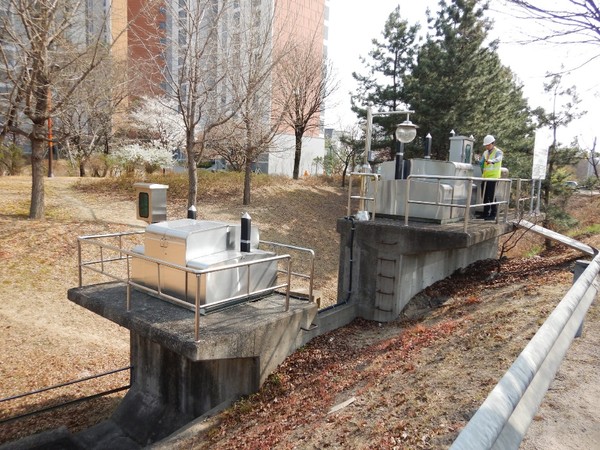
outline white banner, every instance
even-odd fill
[[[553,142],[551,130],[543,129],[536,130],[534,149],[532,169],[532,179],[541,180],[545,179],[546,176],[547,162],[549,148]]]

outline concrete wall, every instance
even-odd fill
[[[338,279],[338,299],[346,299],[348,303],[355,305],[357,317],[383,322],[395,320],[413,296],[426,287],[450,275],[459,268],[463,268],[476,261],[496,257],[500,231],[496,234],[482,233],[475,235],[459,231],[450,231],[438,227],[426,228],[405,227],[402,222],[396,220],[356,221],[340,219],[336,225],[340,236],[340,259]]]
[[[167,436],[190,421],[224,402],[255,392],[259,389],[259,367],[258,358],[243,358],[199,361],[192,361],[162,345],[145,338],[135,332],[131,332],[130,342],[131,350],[130,359],[132,367],[131,374],[131,388],[111,418],[129,436],[139,443],[154,442]]]

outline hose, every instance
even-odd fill
[[[350,298],[352,292],[353,266],[353,247],[355,227],[355,218],[352,216],[348,216],[343,219],[350,220],[352,224],[350,232],[350,262],[348,274],[349,279],[348,284],[347,296],[343,301],[319,310],[319,313],[327,311],[343,305],[347,304]]]

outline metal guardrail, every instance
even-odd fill
[[[443,176],[433,175],[414,175],[412,174],[407,177],[408,181],[405,196],[405,225],[408,225],[410,214],[410,204],[428,205],[441,207],[460,208],[465,209],[463,224],[463,228],[466,232],[469,222],[471,209],[488,205],[505,206],[503,214],[505,222],[507,219],[510,200],[510,195],[505,195],[511,191],[512,179],[496,179],[492,180],[484,178],[478,177]],[[439,187],[442,181],[465,182],[466,201],[464,204],[452,201],[451,203],[444,203],[439,198],[434,202],[430,202],[415,200],[411,200],[410,195],[411,189],[411,181],[416,179],[436,181]],[[497,184],[496,189],[496,197],[506,196],[508,199],[485,203],[473,203],[472,193],[474,181],[484,183],[494,180]],[[496,222],[498,221],[499,213],[496,218]],[[439,188],[437,192],[442,192]]]
[[[132,287],[193,311],[195,315],[195,323],[194,328],[195,340],[199,341],[199,328],[200,316],[218,307],[232,305],[240,302],[247,298],[256,296],[279,289],[285,289],[285,311],[289,310],[289,301],[292,276],[309,280],[309,300],[314,301],[313,291],[314,265],[314,251],[310,249],[266,241],[258,242],[275,247],[290,249],[308,254],[310,266],[310,275],[292,272],[291,267],[291,256],[286,254],[208,269],[195,269],[156,259],[124,248],[125,238],[143,234],[145,231],[136,231],[101,235],[95,235],[78,237],[78,245],[79,287],[83,286],[83,271],[88,270],[113,280],[125,283],[127,287],[126,304],[128,312],[131,307],[131,291]],[[286,261],[287,270],[278,269],[278,273],[282,273],[287,277],[285,282],[263,289],[250,290],[250,282],[245,293],[230,297],[205,305],[200,305],[200,298],[203,276],[211,273],[243,267],[247,267],[247,275],[250,279],[251,267],[257,264],[263,264],[274,261]],[[194,303],[187,302],[164,292],[161,287],[161,273],[165,267],[186,273],[186,279],[191,276],[196,278],[196,288],[194,294]],[[138,258],[155,265],[157,270],[157,287],[153,288],[136,282],[131,278],[131,258]],[[97,247],[99,256],[90,260],[84,260],[82,245]],[[117,245],[108,244],[104,239],[117,239]],[[188,297],[187,284],[184,298]]]
[[[451,446],[451,450],[518,449],[534,416],[572,341],[578,334],[588,309],[600,289],[600,255],[596,251],[596,255],[573,285],[496,386]]]
[[[407,226],[410,219],[410,204],[428,205],[437,207],[458,208],[465,209],[463,228],[466,232],[471,216],[472,209],[494,204],[500,206],[505,206],[502,216],[504,223],[508,220],[509,207],[512,207],[515,218],[520,218],[528,209],[530,214],[539,214],[539,195],[536,191],[536,180],[509,178],[494,179],[498,184],[496,188],[496,196],[503,199],[498,201],[488,203],[480,202],[473,202],[473,186],[481,186],[481,192],[485,189],[483,185],[491,179],[479,177],[445,176],[439,175],[417,175],[411,174],[406,179],[407,183],[404,202],[404,221]],[[356,172],[351,172],[350,177],[348,195],[347,215],[351,216],[351,200],[360,200],[360,210],[370,209],[371,221],[375,219],[377,208],[377,195],[380,178],[379,174]],[[464,189],[467,194],[466,201],[460,202],[453,199],[449,202],[444,202],[438,199],[434,202],[422,201],[410,198],[412,180],[426,180],[440,184],[445,181],[455,184],[461,182],[465,183]],[[361,195],[352,195],[352,177],[361,177]],[[363,186],[369,178],[374,178],[374,190],[372,198],[366,195],[367,189]],[[370,208],[366,208],[366,202],[370,202]],[[442,192],[438,185],[437,193]],[[498,214],[496,222],[501,218]]]
[[[79,398],[73,400],[65,401],[49,406],[7,418],[0,419],[0,424],[6,423],[21,419],[66,406],[108,395],[128,389],[132,386],[130,382],[129,384],[101,392]],[[71,381],[54,385],[47,387],[24,393],[5,398],[0,399],[0,403],[12,401],[49,391],[69,386],[91,380],[100,378],[131,369],[131,365],[123,368],[117,369]]]

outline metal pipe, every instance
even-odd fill
[[[130,388],[132,383],[128,383],[130,384],[124,386],[112,389],[91,395],[68,401],[33,411],[16,416],[5,419],[0,420],[0,424],[7,423],[16,420],[22,419],[33,415],[42,413],[73,404],[80,403],[84,401],[90,400],[122,391]]]
[[[469,180],[464,180],[468,183],[467,192],[466,206],[467,208],[465,212],[465,216],[463,230],[465,232],[467,231],[468,223],[469,223],[471,207],[472,195],[472,189],[473,183]]]
[[[104,273],[104,264],[103,251],[103,247],[100,247],[100,261],[102,273]]]
[[[251,217],[246,211],[241,218],[241,228],[240,251],[242,252],[251,252]]]
[[[400,142],[396,144],[397,148],[395,160],[395,180],[403,179],[404,171],[404,142]]]
[[[251,266],[248,266],[246,272],[246,294],[249,295],[250,295],[250,291],[251,275]]]
[[[409,218],[410,190],[411,180],[411,176],[409,176],[407,180],[406,186],[405,201],[404,209],[405,217],[405,226],[408,226]]]
[[[366,128],[365,145],[364,164],[368,164],[368,154],[371,150],[372,130],[372,118],[373,116],[371,107],[367,107],[367,116],[366,120],[367,120]]]
[[[535,194],[535,181],[531,183],[530,198],[530,213],[531,215],[534,211],[534,204],[535,198],[534,200]]]
[[[81,378],[81,379],[69,381],[67,382],[54,385],[36,390],[0,399],[0,403],[13,400],[40,393],[59,388],[94,379],[131,369],[132,365],[118,369],[116,369],[102,373]]]
[[[201,276],[197,274],[196,279],[196,285],[195,308],[195,319],[194,317],[195,322],[194,326],[195,336],[195,342],[199,341],[199,319],[200,303],[199,303],[201,291],[200,287],[201,283]]]
[[[78,277],[79,287],[81,288],[83,284],[82,281],[82,257],[81,240],[79,239],[77,240],[78,260],[78,268],[79,266]]]
[[[290,286],[291,282],[291,259],[292,258],[288,259],[288,265],[287,284],[286,293],[285,308],[286,313],[289,309]]]

